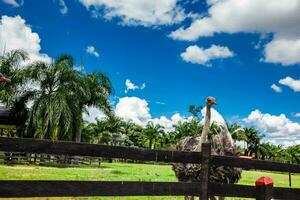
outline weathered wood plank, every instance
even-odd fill
[[[190,183],[174,182],[146,182],[124,181],[47,181],[0,181],[0,198],[19,197],[45,197],[90,196],[178,196],[191,195],[195,196],[199,195],[201,190],[199,182]],[[216,196],[250,198],[255,198],[256,194],[256,190],[255,186],[251,186],[231,184],[210,183],[208,189],[208,195]],[[277,199],[296,200],[300,200],[300,189],[282,188],[274,188],[274,198]]]
[[[211,148],[211,144],[209,143],[202,143],[201,150],[202,154],[201,169],[201,185],[200,198],[198,199],[203,200],[208,200],[208,187],[210,171],[210,164]]]
[[[17,152],[37,153],[54,154],[58,155],[85,156],[97,157],[116,158],[120,158],[136,160],[148,161],[171,162],[194,163],[201,163],[201,152],[186,152],[172,151],[156,150],[137,148],[122,147],[91,144],[69,142],[63,141],[37,140],[33,139],[15,138],[10,138],[0,137],[0,151]]]
[[[4,108],[0,108],[0,124],[5,125],[15,125],[17,123],[11,110]]]
[[[273,190],[273,195],[274,199],[278,199],[295,200],[300,200],[300,189],[284,188],[278,187],[274,187]]]
[[[171,163],[173,162],[192,163],[201,163],[202,156],[200,152],[186,152],[174,151],[156,150],[137,148],[124,147],[110,146],[90,144],[60,141],[41,140],[17,138],[8,138],[0,137],[0,151],[16,152],[39,153],[63,155],[100,157],[113,158],[118,158],[147,161],[155,161]],[[296,173],[300,173],[300,165],[275,162],[234,157],[226,156],[215,156],[211,155],[211,165],[221,165],[237,167],[249,169],[255,169],[272,171],[276,171]]]
[[[300,165],[283,163],[261,160],[251,159],[241,158],[226,156],[211,156],[211,165],[224,166],[222,165],[229,166],[242,168],[251,169],[255,169],[271,171],[289,172],[294,173],[300,173]]]
[[[190,183],[168,182],[133,182],[111,181],[100,182],[98,181],[0,181],[0,197],[4,198],[15,197],[52,197],[75,196],[182,196],[185,194],[194,195],[198,195],[200,190],[199,183]]]
[[[256,188],[256,200],[272,200],[273,198],[273,185],[257,185]]]
[[[229,184],[213,183],[209,183],[209,192],[208,192],[210,196],[214,196],[231,197],[251,198],[255,198],[256,192],[256,188],[255,186],[251,186],[234,184]]]

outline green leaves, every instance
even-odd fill
[[[5,76],[11,79],[11,83],[7,84],[8,83],[1,83],[0,86],[0,102],[2,102],[9,106],[11,106],[13,102],[14,99],[18,93],[18,87],[23,81],[23,77],[20,73],[20,69],[19,68],[20,64],[24,63],[28,58],[28,57],[27,53],[21,50],[13,50],[11,51],[6,53],[2,56],[0,56],[0,73],[1,73]]]
[[[112,87],[108,77],[98,71],[87,75],[75,70],[73,58],[67,55],[63,55],[56,59],[53,63],[36,62],[21,70],[20,73],[23,77],[24,83],[35,83],[38,89],[34,90],[33,105],[31,109],[28,121],[27,132],[32,132],[33,136],[38,138],[59,139],[71,140],[77,137],[76,141],[80,141],[81,135],[81,130],[83,121],[82,116],[85,106],[90,106],[92,105],[102,109],[107,113],[111,113],[110,104],[108,100],[108,96],[112,91]]]

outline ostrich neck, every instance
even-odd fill
[[[206,107],[206,113],[204,125],[202,131],[201,137],[200,139],[201,143],[205,143],[207,140],[207,136],[209,131],[211,116],[211,107],[212,106],[208,105]]]

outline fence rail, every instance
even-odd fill
[[[37,153],[54,154],[59,155],[82,156],[113,158],[118,158],[135,160],[146,161],[151,161],[171,163],[201,163],[202,160],[202,156],[201,152],[188,152],[176,151],[156,150],[137,148],[127,147],[111,146],[92,144],[78,143],[62,141],[41,140],[18,138],[10,138],[0,137],[0,151],[16,152]],[[300,169],[299,165],[269,161],[242,158],[226,156],[220,156],[212,155],[210,160],[211,165],[222,166],[228,166],[251,169],[274,171],[297,173],[300,173]]]
[[[0,150],[0,164],[5,164],[9,165],[14,164],[24,164],[49,166],[58,167],[76,167],[83,166],[100,167],[102,160],[102,159],[97,157],[71,156],[60,155],[42,154],[30,153],[8,152],[1,152]]]
[[[187,183],[179,182],[147,182],[125,181],[0,181],[0,198],[19,197],[54,197],[77,196],[177,196],[192,195],[196,196],[201,194],[200,182]],[[256,198],[256,187],[243,185],[210,183],[208,186],[208,195],[245,198]],[[281,199],[296,200],[300,199],[300,189],[281,188],[275,187],[273,193],[273,199]]]
[[[253,186],[230,184],[210,183],[206,180],[210,165],[239,167],[241,168],[300,173],[300,167],[299,165],[265,161],[223,156],[218,156],[210,155],[209,144],[202,145],[202,152],[187,152],[156,150],[109,146],[78,143],[57,141],[11,138],[6,138],[0,137],[0,151],[15,152],[38,153],[75,156],[83,156],[113,158],[118,158],[147,161],[155,161],[171,163],[175,162],[184,163],[197,163],[202,164],[202,182],[197,183],[159,182],[141,182],[119,181],[107,181],[103,182],[99,181],[12,181],[4,180],[0,181],[0,197],[51,197],[74,196],[171,196],[178,196],[189,195],[202,196],[202,199],[206,199],[210,195],[216,196],[253,198],[270,200],[271,198],[264,198],[263,187]],[[272,197],[278,199],[300,200],[300,189],[272,187]]]

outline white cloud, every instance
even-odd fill
[[[137,86],[128,79],[127,78],[125,82],[126,88],[125,92],[126,94],[128,90],[135,90],[139,88],[138,86]]]
[[[64,0],[59,0],[60,11],[62,15],[63,14],[64,15],[68,13],[68,6],[67,8],[66,4]]]
[[[158,118],[155,118],[148,121],[152,121],[154,124],[158,124],[162,126],[163,126],[165,131],[173,131],[174,129],[174,125],[178,124],[180,122],[190,121],[193,118],[191,117],[184,117],[179,114],[180,113],[175,113],[174,116],[173,114],[169,120],[166,116],[162,116]]]
[[[295,117],[299,117],[300,119],[300,113],[294,113],[293,116]]]
[[[120,19],[122,25],[137,25],[148,26],[167,25],[174,24],[180,22],[184,20],[185,16],[183,8],[178,5],[178,0],[121,0],[79,0],[87,9],[91,11],[94,17],[102,16],[106,19],[110,20],[114,18]]]
[[[266,136],[267,137],[265,138],[274,143],[279,144],[285,145],[290,144],[300,144],[300,124],[292,121],[286,117],[287,116],[283,114],[277,115],[272,115],[267,113],[263,113],[259,110],[255,110],[250,113],[248,117],[244,119],[244,122],[255,126],[261,130]]]
[[[51,58],[46,54],[40,53],[41,48],[40,43],[41,39],[37,33],[33,32],[30,26],[26,24],[25,20],[18,16],[12,17],[6,16],[2,16],[0,23],[0,47],[1,53],[5,49],[6,52],[16,49],[20,49],[24,50],[29,54],[30,62],[39,60],[41,61],[50,62]]]
[[[93,55],[98,58],[100,56],[98,52],[96,50],[94,46],[89,46],[86,48],[86,52],[91,55]]]
[[[217,33],[230,33],[228,34],[243,32],[264,34],[269,33],[273,34],[273,40],[265,46],[265,56],[264,61],[266,62],[279,63],[283,65],[291,65],[300,63],[300,35],[300,0],[278,0],[274,1],[266,0],[208,0],[209,7],[208,12],[204,17],[197,19],[187,28],[182,27],[170,34],[173,39],[191,41],[196,40],[200,37],[205,37],[212,36]]]
[[[222,125],[226,125],[226,123],[224,119],[220,113],[216,110],[213,108],[211,108],[211,125],[214,121],[217,124]],[[206,107],[204,107],[201,111],[202,117],[203,117],[201,121],[201,124],[205,124],[204,123],[206,112]]]
[[[119,101],[116,106],[115,111],[116,115],[122,118],[127,121],[131,121],[140,125],[144,126],[150,121],[156,124],[163,126],[166,131],[171,131],[175,129],[172,127],[180,122],[189,121],[193,118],[191,117],[185,117],[177,113],[174,114],[169,118],[165,116],[161,116],[153,119],[150,113],[150,108],[148,107],[148,103],[145,99],[141,99],[137,97],[124,97],[119,99]],[[214,122],[220,125],[226,125],[225,121],[219,112],[212,108],[211,113],[211,123]],[[204,124],[204,117],[206,113],[205,107],[201,110],[202,118],[201,123]]]
[[[155,101],[154,103],[160,105],[166,105],[166,103],[164,102],[159,101]]]
[[[282,91],[281,87],[277,86],[276,84],[272,84],[271,86],[271,90],[272,89],[277,93],[281,93]]]
[[[138,124],[142,126],[146,126],[146,124],[150,121],[151,121],[156,124],[163,126],[166,131],[170,131],[174,129],[173,125],[177,124],[180,121],[184,121],[192,119],[190,118],[186,118],[182,116],[178,113],[176,113],[170,118],[165,117],[167,116],[161,116],[157,118],[152,118],[151,114],[150,113],[150,108],[148,107],[148,103],[145,99],[141,99],[137,97],[124,97],[119,99],[119,101],[116,106],[115,111],[116,115],[122,118],[127,121],[131,121]]]
[[[288,76],[289,77],[283,78],[285,79],[280,79],[279,82],[281,84],[289,87],[295,92],[300,92],[300,79],[298,80],[296,80]]]
[[[21,7],[19,6],[23,5],[24,1],[23,3],[23,0],[19,1],[19,2],[16,0],[3,0],[3,2],[10,5],[14,7]]]
[[[170,131],[174,129],[173,126],[173,125],[177,124],[175,122],[170,119],[166,118],[168,117],[162,116],[161,117],[152,119],[151,120],[154,124],[158,124],[162,126],[166,131]]]
[[[143,99],[141,99],[137,97],[124,97],[119,99],[119,101],[116,106],[115,111],[116,115],[124,119],[125,120],[131,121],[140,125],[144,125],[147,121],[151,119],[150,109],[149,109],[147,101]]]
[[[145,89],[146,85],[144,82],[141,86],[138,86],[136,85],[128,79],[126,79],[125,84],[126,88],[124,92],[127,93],[128,93],[129,90],[135,90],[139,89],[141,90]]]
[[[120,117],[126,121],[130,121],[142,126],[146,126],[148,122],[152,122],[159,125],[163,126],[165,131],[171,131],[175,129],[172,127],[180,122],[183,122],[192,120],[193,116],[186,117],[179,114],[181,113],[175,113],[169,118],[163,115],[159,117],[153,118],[151,115],[149,106],[147,100],[136,97],[123,97],[119,99],[114,110],[116,115]],[[89,115],[84,112],[84,122],[95,122],[97,118],[101,120],[106,117],[103,112],[97,108],[93,107],[89,107],[87,108]],[[211,113],[211,123],[215,122],[220,125],[226,125],[225,121],[219,112],[212,108]],[[204,119],[206,112],[205,108],[201,109],[202,118],[201,123],[204,124]]]
[[[220,59],[224,58],[233,57],[234,55],[235,54],[231,51],[230,51],[228,47],[219,46],[217,45],[213,45],[209,48],[205,49],[202,48],[197,46],[198,45],[194,45],[186,48],[185,52],[181,53],[181,56],[184,61],[189,62],[196,64],[198,64],[207,65],[210,60],[216,59]]]
[[[85,108],[87,109],[87,113],[85,112],[84,111],[83,116],[84,122],[91,123],[97,122],[96,121],[97,119],[101,120],[102,119],[106,117],[106,116],[103,112],[103,111],[95,107],[91,107],[93,106]]]
[[[281,38],[283,39],[276,39],[276,38],[266,45],[265,50],[265,57],[264,61],[266,62],[273,63],[281,63],[281,64],[286,66],[296,64],[300,64],[300,38],[290,39]]]

